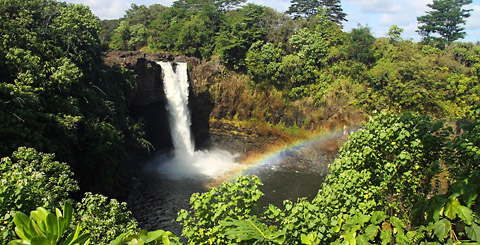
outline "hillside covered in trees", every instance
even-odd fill
[[[227,68],[222,75],[221,92],[228,94],[228,84],[241,83],[243,89],[248,91],[235,93],[241,94],[243,103],[232,103],[229,117],[236,116],[242,120],[256,119],[270,123],[302,126],[313,128],[334,117],[336,122],[351,121],[359,115],[368,115],[371,111],[385,109],[394,113],[405,111],[417,112],[440,118],[461,118],[478,100],[478,61],[479,45],[471,43],[453,42],[464,35],[461,23],[470,15],[468,10],[460,10],[455,26],[458,30],[447,31],[440,25],[428,21],[429,15],[419,17],[419,33],[424,33],[424,41],[418,43],[402,38],[402,29],[395,25],[391,27],[387,38],[374,38],[367,26],[359,26],[348,33],[343,31],[340,23],[345,17],[341,7],[334,8],[321,1],[316,6],[293,5],[289,11],[293,17],[285,13],[280,13],[270,8],[253,4],[238,5],[237,1],[226,2],[176,1],[170,8],[159,5],[143,6],[133,5],[121,20],[102,21],[103,31],[101,35],[111,50],[169,51],[178,54],[197,57],[206,61],[219,59]],[[444,38],[437,33],[448,33],[453,36]],[[268,109],[261,106],[269,103]],[[283,111],[282,115],[278,115],[277,111]]]
[[[374,38],[368,26],[359,26],[348,32],[342,30],[341,22],[349,19],[338,1],[294,1],[286,14],[270,8],[237,0],[177,0],[169,7],[156,4],[148,6],[132,5],[123,18],[116,20],[98,20],[86,6],[48,0],[8,0],[0,3],[0,148],[0,244],[108,244],[177,243],[180,235],[191,244],[332,244],[445,243],[480,243],[480,237],[480,147],[480,44],[460,42],[464,34],[462,26],[472,11],[463,8],[470,0],[436,0],[428,6],[433,10],[418,18],[421,43],[402,38],[402,28],[392,26],[386,38]],[[219,70],[207,83],[197,87],[196,93],[208,93],[213,103],[222,106],[222,112],[210,115],[210,120],[246,121],[261,125],[273,125],[290,132],[319,130],[365,123],[359,131],[351,135],[330,167],[330,173],[314,200],[285,201],[283,207],[268,206],[265,210],[258,209],[260,181],[255,177],[242,177],[202,194],[194,194],[191,199],[191,208],[180,212],[177,219],[183,226],[183,233],[174,235],[165,231],[146,232],[140,230],[125,204],[98,194],[119,195],[118,186],[130,180],[124,166],[131,153],[151,150],[142,123],[133,119],[128,108],[128,97],[137,86],[133,72],[119,65],[107,66],[103,60],[107,52],[114,50],[152,52],[168,52],[197,58],[202,65],[215,65]]]

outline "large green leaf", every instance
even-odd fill
[[[273,232],[264,224],[258,221],[258,220],[254,215],[252,217],[246,220],[240,220],[220,221],[220,225],[229,229],[224,233],[231,239],[238,239],[246,241],[247,240],[254,239],[258,241],[269,241],[281,244],[285,239],[285,233],[280,231],[278,232]]]
[[[46,216],[46,232],[47,238],[51,241],[58,241],[58,238],[64,234],[59,234],[58,229],[58,222],[57,218],[54,214],[50,213]]]
[[[371,223],[375,225],[376,225],[384,221],[387,217],[387,216],[384,212],[380,211],[376,211],[374,212],[373,213],[371,219]]]
[[[89,239],[90,235],[89,233],[85,233],[81,235],[77,237],[75,237],[77,238],[70,243],[70,244],[74,245],[79,244],[83,244]]]
[[[477,185],[469,183],[461,190],[462,192],[462,196],[461,194],[462,199],[468,207],[472,207],[470,206],[472,205],[474,200],[476,200],[478,196],[477,189],[478,188]]]
[[[364,235],[367,240],[371,241],[375,240],[374,239],[377,235],[379,228],[379,227],[373,224],[370,224],[370,225],[366,227]]]
[[[45,237],[41,236],[35,236],[37,237],[33,237],[30,241],[32,245],[50,245],[53,243],[50,243],[49,239]]]
[[[357,236],[355,240],[356,240],[356,244],[359,245],[370,245],[370,242],[369,242],[367,237],[364,235],[359,235],[361,236]]]
[[[317,245],[318,243],[317,238],[315,233],[312,232],[307,235],[303,234],[301,234],[301,240],[302,244],[311,245]]]
[[[33,236],[33,235],[29,228],[30,224],[30,222],[29,218],[25,214],[21,212],[17,212],[14,217],[14,222],[16,226],[15,228],[15,232],[19,238],[24,239],[22,240],[27,240]]]
[[[403,230],[405,226],[403,222],[399,218],[392,216],[390,219],[390,223],[396,228],[400,230],[401,229]]]
[[[62,216],[64,219],[63,223],[65,224],[64,229],[66,229],[71,222],[73,217],[73,208],[70,202],[66,201],[64,204],[63,208],[63,212]]]
[[[391,242],[392,236],[392,231],[389,229],[385,229],[387,230],[382,230],[380,235],[381,241],[381,243],[385,245],[385,244],[389,244]]]
[[[152,231],[147,233],[145,236],[141,236],[141,239],[146,243],[148,243],[152,241],[156,241],[157,240],[163,236],[166,236],[166,232],[163,230],[155,230],[157,231]]]
[[[444,206],[447,200],[446,196],[444,195],[439,195],[435,196],[431,199],[432,201],[430,205],[429,204],[429,208],[432,212],[432,217],[428,217],[431,218],[436,222],[438,222],[440,218],[440,217],[443,213],[444,209]]]
[[[480,226],[473,222],[471,226],[467,226],[465,227],[465,231],[467,235],[470,239],[475,241],[480,242]]]
[[[24,240],[18,239],[19,240],[14,240],[9,242],[8,245],[25,245]]]
[[[456,197],[450,196],[452,197],[449,197],[447,202],[445,206],[445,210],[444,213],[448,218],[452,220],[456,218],[457,214],[457,208],[461,205],[459,201]]]
[[[45,231],[40,228],[37,223],[38,222],[36,222],[32,219],[30,219],[30,227],[29,225],[30,231],[31,229],[33,234],[34,232],[34,234],[42,236],[47,237],[45,234]]]
[[[47,216],[50,213],[46,209],[42,207],[38,207],[34,212],[33,210],[30,214],[30,217],[34,219],[40,226],[41,229],[46,230],[46,227],[42,225],[41,226],[42,221],[45,221]]]
[[[473,217],[473,211],[467,207],[461,205],[457,207],[457,213],[460,218],[461,219],[468,225],[472,225]]]
[[[116,245],[120,244],[125,240],[126,234],[127,233],[123,233],[119,235],[118,235],[114,240],[109,243],[109,245]]]
[[[355,245],[356,243],[356,236],[357,234],[354,230],[353,232],[347,233],[344,237],[344,243],[345,241],[347,245],[348,244]]]
[[[448,236],[449,232],[451,229],[451,224],[449,220],[445,219],[442,219],[435,223],[434,228],[434,232],[440,241],[442,241]]]

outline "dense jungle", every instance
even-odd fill
[[[421,42],[403,38],[403,29],[393,24],[386,37],[374,37],[369,27],[360,25],[348,32],[343,31],[342,22],[349,20],[339,0],[294,0],[286,13],[242,0],[175,0],[171,6],[132,4],[121,19],[99,20],[87,6],[52,0],[1,0],[0,9],[0,244],[453,244],[480,244],[480,43],[463,42],[465,21],[471,16],[470,0],[435,0],[427,6],[432,10],[417,18]],[[251,153],[260,154],[269,149],[333,131],[355,128],[349,135],[330,142],[336,155],[328,166],[328,173],[313,198],[286,200],[279,205],[260,205],[262,180],[255,175],[246,175],[216,184],[205,191],[192,194],[188,206],[176,214],[181,233],[164,230],[146,230],[134,217],[127,202],[136,183],[130,170],[145,167],[134,159],[150,159],[157,153],[173,149],[173,144],[168,129],[162,81],[167,78],[157,61],[187,64],[193,137],[198,149],[209,148],[213,135],[222,133],[221,145],[240,135],[251,140],[240,159],[247,159]]]

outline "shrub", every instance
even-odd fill
[[[69,230],[69,226],[72,220],[73,214],[73,208],[69,202],[65,202],[61,211],[57,208],[54,215],[44,208],[40,207],[30,213],[30,218],[22,212],[17,212],[14,217],[15,231],[20,239],[10,241],[8,245],[35,244],[45,244],[54,245],[60,243],[64,245],[83,245],[89,244],[89,238],[90,234],[82,232],[78,224],[74,232],[70,231],[65,236],[64,234]]]
[[[183,225],[182,235],[186,237],[190,244],[230,244],[234,242],[227,237],[224,233],[229,227],[219,225],[223,221],[228,221],[232,219],[246,219],[252,216],[255,212],[258,205],[258,200],[263,194],[258,188],[261,184],[259,178],[255,176],[242,176],[217,188],[211,188],[210,191],[202,194],[196,193],[192,195],[190,200],[191,206],[190,210],[180,210],[177,220]]]
[[[38,152],[31,148],[21,147],[11,155],[13,157],[5,157],[0,160],[0,230],[2,244],[6,244],[6,241],[13,239],[13,219],[15,212],[19,211],[27,213],[33,210],[37,207],[42,207],[50,209],[59,204],[59,202],[67,198],[69,193],[79,189],[76,181],[72,179],[73,173],[68,165],[54,160],[55,155]]]
[[[90,232],[91,235],[90,240],[92,244],[107,244],[118,236],[123,233],[128,236],[136,233],[138,224],[135,219],[131,216],[131,212],[127,208],[124,202],[119,202],[115,199],[109,199],[102,195],[94,194],[87,192],[81,202],[77,203],[76,207],[78,214],[75,222],[84,230]]]

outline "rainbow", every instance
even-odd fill
[[[240,163],[238,168],[223,176],[215,180],[210,186],[219,184],[226,181],[230,181],[235,178],[240,176],[252,174],[257,168],[277,165],[282,162],[283,158],[290,156],[297,151],[310,146],[321,144],[323,149],[332,151],[338,149],[338,142],[345,139],[350,129],[346,129],[342,130],[336,130],[325,133],[325,132],[313,135],[313,136],[306,139],[296,141],[292,143],[278,147],[277,147],[262,154],[258,154]]]

